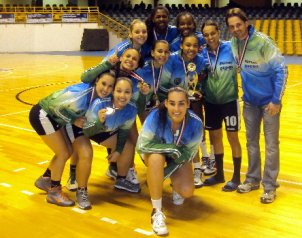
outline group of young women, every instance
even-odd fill
[[[238,102],[238,91],[236,77],[236,66],[229,43],[221,41],[218,25],[210,20],[203,24],[200,32],[196,32],[196,23],[192,14],[188,12],[182,12],[176,18],[176,27],[169,25],[169,12],[165,7],[159,6],[154,9],[145,23],[139,20],[134,20],[130,27],[129,39],[122,42],[112,49],[100,64],[85,71],[81,77],[82,82],[53,93],[34,106],[30,113],[30,121],[33,127],[55,154],[44,174],[36,180],[35,186],[47,192],[46,201],[61,206],[71,206],[76,203],[62,192],[61,179],[66,162],[71,156],[71,174],[75,177],[72,189],[76,191],[76,202],[81,209],[91,209],[87,188],[93,155],[90,139],[106,147],[108,151],[108,161],[117,164],[115,188],[135,193],[140,192],[140,183],[135,179],[129,179],[129,171],[133,171],[135,150],[147,167],[147,181],[153,208],[151,218],[153,231],[160,236],[168,233],[162,208],[162,186],[164,179],[170,178],[173,192],[173,203],[180,206],[185,199],[193,195],[194,187],[202,187],[201,175],[202,167],[198,151],[200,146],[204,157],[209,157],[205,145],[204,127],[209,130],[211,146],[215,149],[211,152],[215,158],[216,168],[208,168],[208,174],[217,174],[203,182],[208,186],[224,182],[223,163],[222,122],[224,121],[232,151],[234,164],[234,173],[232,179],[224,185],[223,191],[235,191],[240,183],[241,149],[238,137],[240,126],[240,116]],[[139,134],[136,125],[137,115],[143,125]],[[203,110],[205,110],[205,127],[203,123]]]

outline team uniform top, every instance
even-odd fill
[[[152,66],[152,60],[148,60],[144,65],[143,67],[136,70],[135,73],[137,75],[144,80],[144,82],[150,85],[150,92],[146,97],[145,106],[148,106],[150,103],[151,98],[154,92],[154,90],[158,84],[158,82],[160,75],[160,68],[154,68]],[[134,98],[136,102],[138,100],[138,96],[136,95],[135,94]],[[132,78],[134,82],[135,80],[138,81],[135,78]],[[142,108],[145,109],[145,108],[146,107]],[[139,112],[140,114],[140,109]]]
[[[205,59],[207,59],[207,63],[208,73],[206,80],[202,80],[202,87],[203,95],[206,101],[213,104],[222,104],[230,102],[238,99],[238,88],[237,79],[236,62],[232,54],[231,50],[231,46],[229,41],[221,41],[219,47],[218,52],[218,56],[212,51],[207,47],[202,50],[202,54]]]
[[[170,50],[171,52],[175,52],[181,49],[180,46],[181,46],[182,38],[184,38],[180,35],[179,35],[171,42],[170,46]],[[194,34],[197,36],[200,47],[201,46],[205,44],[206,44],[206,42],[201,32],[197,32],[197,30]]]
[[[197,54],[197,55],[192,62],[186,62],[181,55],[181,50],[173,53],[169,56],[168,61],[164,64],[162,75],[160,79],[159,90],[158,95],[161,102],[166,98],[167,93],[170,88],[178,86],[182,87],[187,90],[190,89],[190,85],[193,81],[196,86],[196,91],[201,91],[201,85],[198,78],[206,69],[206,60],[201,56],[203,55]]]
[[[90,83],[94,82],[99,75],[109,70],[114,71],[116,77],[120,77],[121,76],[130,78],[133,84],[133,94],[131,99],[136,105],[139,112],[144,110],[146,102],[146,96],[142,94],[137,86],[138,84],[138,80],[134,78],[135,74],[134,72],[128,73],[126,75],[124,71],[117,70],[117,66],[111,65],[108,61],[104,61],[99,64],[84,71],[81,77],[82,82],[86,83]]]
[[[81,84],[72,85],[62,90],[57,91],[53,93],[45,98],[39,101],[40,107],[56,121],[59,125],[63,126],[69,123],[73,124],[76,119],[82,116],[84,116],[89,107],[93,93],[94,89],[94,85],[90,84],[80,83]]]
[[[108,52],[104,59],[101,61],[103,62],[108,60],[108,58],[116,53],[118,54],[116,55],[120,58],[122,55],[126,50],[126,49],[133,48],[133,42],[129,39],[127,39],[119,43],[114,47],[110,50]],[[150,52],[150,48],[145,44],[143,45],[142,45],[139,51],[141,57],[144,61],[148,56],[149,58]]]
[[[271,38],[262,33],[255,30],[253,26],[249,26],[249,37],[241,68],[241,73],[243,92],[243,100],[255,106],[262,106],[271,102],[275,104],[279,104],[283,95],[286,83],[287,75],[287,69],[284,58]],[[240,41],[234,37],[231,40],[232,51],[236,59],[238,59],[238,49],[240,44],[244,46],[244,42]]]
[[[178,35],[178,31],[176,27],[171,25],[168,25],[166,33],[162,34],[159,34],[154,31],[153,34],[154,32],[154,41],[159,40],[165,40],[170,44]]]
[[[171,119],[167,115],[165,119],[166,123],[164,124],[158,109],[151,111],[144,123],[138,138],[136,149],[141,156],[144,154],[165,154],[169,160],[168,166],[165,170],[165,177],[169,176],[184,163],[192,160],[195,156],[198,150],[198,147],[201,141],[203,132],[203,126],[200,118],[190,110],[188,110],[183,126],[176,135],[173,135],[171,128]]]
[[[99,110],[108,108],[106,107],[114,108],[111,96],[105,98],[96,98],[91,104],[85,115],[87,120],[83,127],[84,134],[90,136],[98,134],[102,132],[110,132],[118,130],[117,151],[122,152],[125,143],[128,135],[128,133],[134,123],[137,112],[136,106],[131,102],[124,107],[120,109],[116,109],[115,112],[109,115],[106,115],[106,119],[104,123],[100,122],[98,115]]]

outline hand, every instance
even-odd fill
[[[274,104],[271,102],[270,102],[265,109],[266,112],[271,116],[273,116],[279,113],[281,108],[281,105],[279,104]]]
[[[148,94],[150,90],[150,86],[146,83],[144,82],[140,82],[138,86],[139,89],[142,94],[147,95]]]
[[[109,155],[107,156],[108,162],[117,162],[118,158],[120,155],[120,153],[116,151],[113,152]]]
[[[73,124],[78,127],[81,128],[83,128],[84,123],[86,122],[86,117],[84,116],[77,118],[74,122]]]
[[[115,53],[108,58],[108,60],[110,64],[114,65],[120,61],[120,60],[117,54],[118,54],[118,50],[116,49]]]
[[[99,110],[98,114],[99,120],[101,123],[104,123],[106,119],[106,111],[108,110],[104,109],[100,109],[102,110]]]

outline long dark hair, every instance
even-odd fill
[[[165,107],[164,102],[163,102],[159,105],[158,109],[159,113],[159,123],[157,129],[157,134],[163,136],[163,135],[167,121],[167,114],[168,114],[166,106]],[[189,101],[189,97],[188,92],[183,88],[178,86],[169,89],[167,95],[167,99],[165,100],[168,100],[169,96],[172,92],[182,92],[185,96],[188,103]]]

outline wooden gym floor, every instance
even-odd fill
[[[107,162],[104,158],[106,154],[104,148],[94,145],[94,155],[93,168],[89,184],[89,193],[93,206],[92,210],[86,211],[75,208],[62,208],[45,202],[45,194],[32,185],[36,178],[42,174],[53,154],[32,129],[28,120],[28,113],[32,104],[52,92],[78,82],[82,71],[100,62],[101,58],[96,56],[73,56],[37,54],[1,54],[0,61],[0,211],[0,237],[116,237],[138,237],[155,236],[152,232],[150,224],[151,204],[146,184],[145,167],[137,156],[135,161],[142,188],[140,195],[113,190],[114,181],[106,177]],[[301,119],[302,115],[302,64],[289,66],[289,77],[283,103],[280,137],[281,159],[281,169],[279,177],[280,187],[277,191],[277,200],[268,206],[260,203],[261,189],[247,194],[227,193],[221,191],[222,185],[197,189],[193,198],[186,200],[183,206],[174,206],[171,201],[171,189],[167,180],[164,185],[163,204],[171,237],[215,237],[234,238],[243,237],[247,238],[258,237],[301,237],[302,229],[302,165],[301,161],[302,149],[301,143],[302,129]],[[231,177],[232,163],[229,144],[225,141],[225,174],[227,182]],[[243,124],[240,134],[243,151],[242,180],[243,182],[247,166],[245,143],[245,129]],[[61,183],[67,183],[69,161]],[[74,193],[68,192],[71,197],[75,197]],[[262,140],[262,155],[264,149]]]

